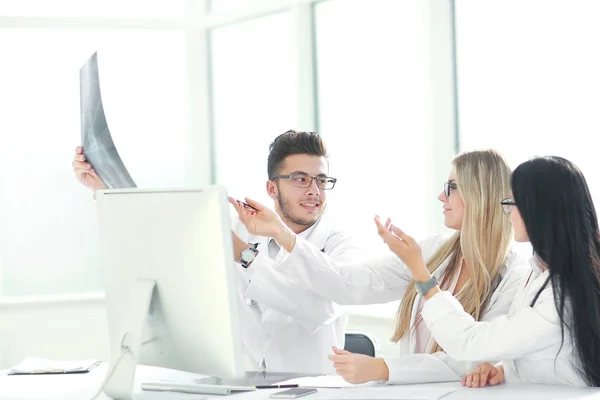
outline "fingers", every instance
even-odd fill
[[[76,168],[78,169],[74,169],[75,176],[79,179],[83,178],[85,175],[89,173],[89,171],[88,169]]]
[[[351,364],[343,363],[334,363],[333,367],[337,369],[335,370],[341,372],[346,372],[353,371],[355,368],[355,366]]]
[[[493,367],[485,367],[487,368],[482,368],[479,378],[479,382],[480,386],[477,387],[485,387]]]
[[[228,200],[229,202],[234,208],[237,214],[240,221],[245,225],[247,224],[248,220],[248,216],[243,207],[237,200],[229,196],[228,195]]]
[[[86,170],[91,169],[91,164],[84,162],[74,160],[72,163],[73,169],[84,169]]]
[[[472,382],[471,386],[474,387],[478,387],[479,385],[479,383],[480,373],[474,372],[476,373],[472,374]]]
[[[78,154],[83,154],[83,147],[81,146],[77,146],[75,150],[75,153]]]
[[[265,206],[258,202],[246,197],[245,199],[247,204],[259,211],[264,209],[265,207]]]
[[[355,369],[356,365],[348,355],[329,355],[328,358],[329,360],[334,361],[333,365],[336,370],[341,371],[349,371]]]
[[[239,206],[239,204],[237,200],[230,196],[228,196],[228,202],[237,209]]]
[[[85,155],[83,154],[75,154],[74,159],[74,161],[82,161],[80,162],[86,161]]]
[[[401,250],[399,246],[405,246],[406,244],[405,242],[384,227],[379,219],[375,217],[375,222],[377,226],[378,234],[388,246],[393,252]]]
[[[100,180],[100,179],[95,170],[93,168],[89,170],[88,169],[88,173],[94,177],[96,179]]]
[[[375,217],[375,221],[378,227],[380,227],[384,230],[388,232],[391,225],[391,220],[389,217],[387,218],[385,223],[383,225],[379,216],[377,214]]]
[[[387,230],[389,230],[390,227],[392,222],[390,218],[388,217],[386,220],[386,221],[385,225],[384,225]]]
[[[408,241],[412,239],[411,237],[407,235],[400,229],[394,225],[391,225],[390,230],[391,232],[403,240],[408,242]]]
[[[385,240],[390,234],[388,230],[382,224],[378,216],[374,218],[374,220],[376,224],[379,236],[383,238],[385,242]]]
[[[89,163],[80,161],[73,161],[72,164],[73,169],[76,176],[79,177],[83,176],[84,174],[88,174],[92,176],[94,178],[98,180],[100,180],[100,179],[96,172]]]
[[[491,378],[490,377],[489,384],[491,386],[495,386],[499,384],[504,382],[504,376],[502,375],[501,377],[495,376]]]
[[[336,346],[332,346],[332,350],[333,350],[335,354],[340,355],[348,355],[352,354],[351,352],[341,349],[337,348]]]
[[[228,196],[228,201],[235,209],[241,222],[245,224],[249,215],[254,215],[255,212],[247,207],[243,203],[236,199],[230,196]]]
[[[472,387],[472,384],[474,372],[470,373],[466,376],[465,385],[467,387]]]
[[[488,379],[490,379],[490,386],[494,375],[499,371],[495,367],[488,363],[484,363],[479,365],[471,372],[462,379],[461,383],[463,386],[476,388],[481,387],[485,387],[488,382]]]
[[[229,196],[228,197],[228,201],[235,209],[238,214],[240,214],[240,207],[241,207],[237,200]]]
[[[335,355],[328,355],[328,359],[331,361],[338,362],[346,362],[348,357],[347,355],[337,355],[333,354]]]
[[[505,379],[503,369],[502,367],[496,367],[492,376],[489,381],[490,386],[494,386],[504,382]]]

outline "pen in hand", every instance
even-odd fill
[[[259,210],[242,201],[238,200],[236,201],[241,204],[245,207],[251,210],[255,211],[259,211]]]
[[[234,198],[230,196],[228,196],[228,199],[231,204],[235,206],[234,202],[235,203],[237,203],[237,205],[241,205],[250,210],[257,212],[259,211],[258,209],[240,200]]]

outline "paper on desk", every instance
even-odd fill
[[[394,385],[387,385],[384,387],[363,387],[344,388],[334,391],[326,391],[318,392],[313,400],[394,400],[437,400],[453,392],[455,388],[429,388]]]
[[[278,384],[297,384],[302,387],[331,388],[344,388],[359,387],[379,385],[375,382],[372,382],[364,384],[357,385],[346,382],[341,376],[337,375],[322,375],[324,376],[304,377],[291,379]]]
[[[340,375],[324,375],[319,376],[296,378],[281,382],[278,384],[297,384],[301,387],[332,388],[341,389],[334,391],[325,391],[317,393],[314,400],[329,400],[346,399],[353,400],[382,399],[411,400],[415,399],[436,400],[456,390],[452,388],[425,388],[412,386],[392,385],[383,384],[376,382],[371,382],[363,384],[353,384],[346,382]]]
[[[50,360],[32,357],[26,357],[24,361],[10,370],[8,374],[33,374],[56,373],[66,373],[81,372],[89,370],[99,362],[95,359],[72,361],[62,361]]]

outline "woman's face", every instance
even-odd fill
[[[457,230],[461,230],[464,213],[465,204],[462,198],[458,192],[456,179],[454,169],[450,173],[448,180],[444,185],[444,189],[437,198],[443,203],[444,224],[449,228]]]
[[[529,242],[530,240],[523,220],[517,206],[512,206],[510,214],[511,221],[514,231],[514,237],[515,241],[520,242]]]

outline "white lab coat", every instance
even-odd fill
[[[490,360],[503,360],[506,382],[517,382],[541,384],[564,384],[576,386],[586,386],[581,374],[577,355],[574,349],[568,327],[564,331],[564,342],[560,351],[561,343],[560,323],[555,305],[553,290],[550,281],[533,306],[529,305],[549,275],[549,271],[542,272],[532,259],[530,272],[523,278],[508,314],[485,323],[475,322],[470,315],[464,312],[462,306],[447,292],[438,293],[426,302],[422,315],[432,334],[448,354],[458,359],[479,362]]]
[[[264,360],[267,371],[318,374],[331,374],[335,371],[327,356],[331,351],[331,346],[344,347],[344,333],[348,320],[348,314],[344,308],[321,296],[299,285],[276,270],[276,266],[288,257],[287,251],[281,247],[275,260],[270,258],[268,247],[269,238],[253,236],[249,234],[240,222],[236,227],[236,233],[245,241],[258,244],[259,255],[246,270],[237,263],[238,294],[242,324],[242,335],[245,347],[256,368],[261,369]],[[304,238],[307,248],[322,256],[326,254],[331,259],[343,261],[354,257],[357,249],[354,241],[340,232],[330,228],[324,216],[314,225],[298,236]]]
[[[307,288],[340,304],[367,304],[382,303],[401,300],[412,278],[411,273],[396,255],[390,252],[382,258],[360,261],[340,262],[331,258],[322,262],[322,256],[310,249],[304,240],[298,237],[295,247],[288,258],[276,267],[283,274]],[[449,357],[446,353],[440,352],[433,354],[416,354],[416,342],[412,331],[397,343],[400,358],[386,357],[385,362],[389,368],[389,383],[413,383],[455,381],[460,379],[478,364],[471,362],[460,362]],[[508,313],[510,305],[520,282],[527,270],[527,264],[511,251],[501,274],[501,279],[494,291],[481,320],[489,320]],[[449,235],[436,235],[420,243],[424,260],[429,258],[449,239]],[[421,296],[417,295],[412,311],[411,326],[415,321]],[[440,280],[443,273],[448,266],[449,259],[438,268],[434,275]]]

